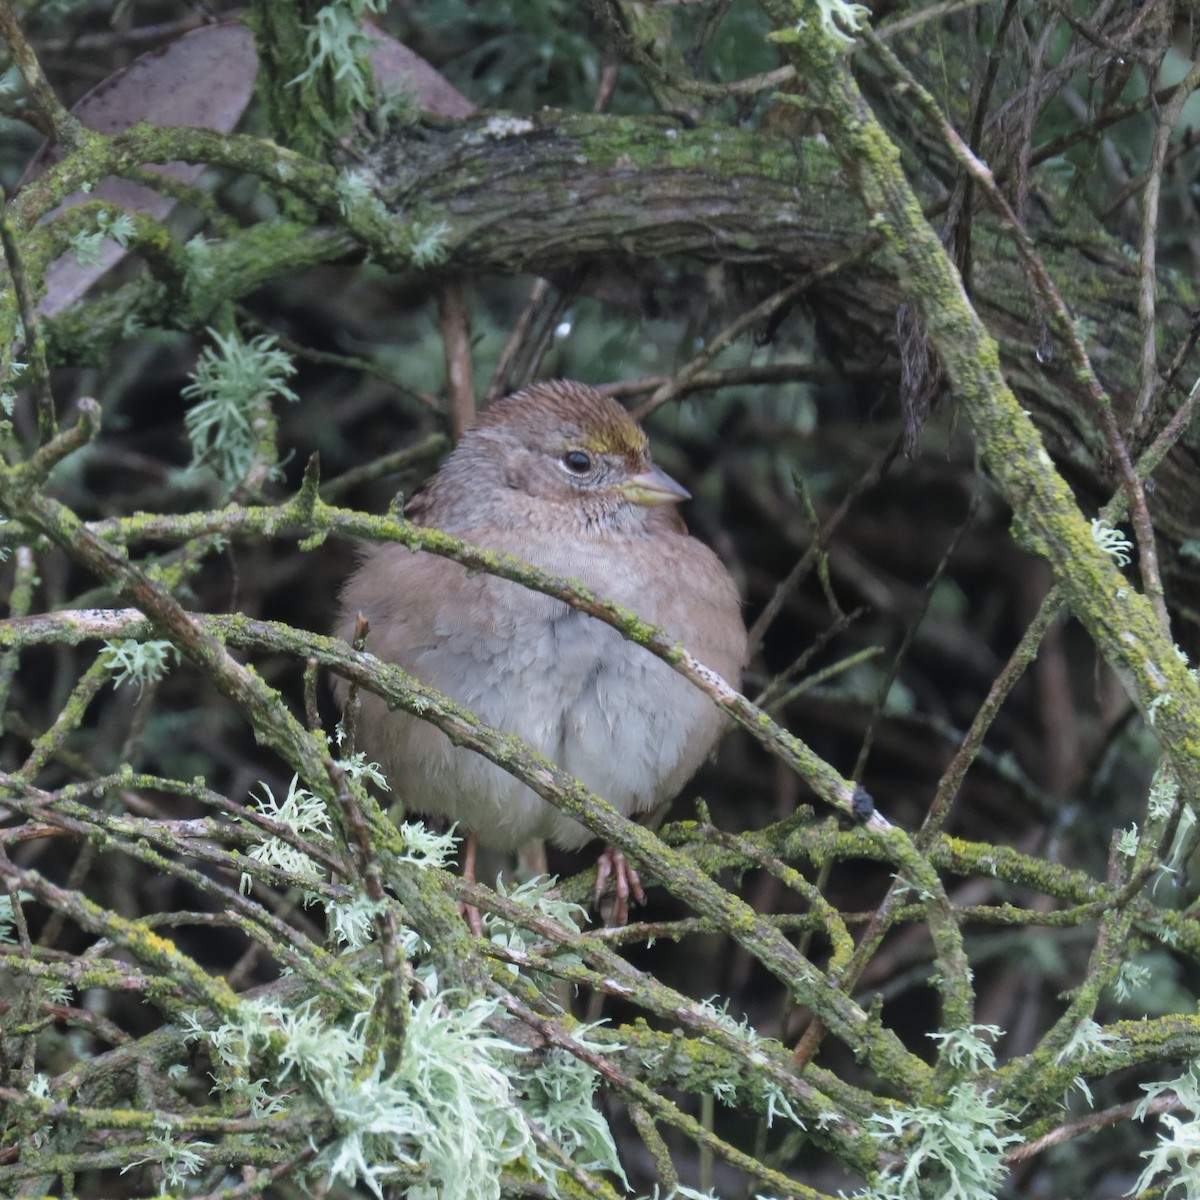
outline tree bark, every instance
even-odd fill
[[[870,236],[871,223],[823,140],[713,126],[688,127],[670,118],[594,116],[547,112],[531,118],[483,117],[449,127],[425,128],[376,146],[367,159],[381,197],[394,213],[411,217],[427,208],[448,220],[449,263],[456,269],[561,276],[567,272],[620,270],[637,279],[668,255],[735,267],[768,287],[798,276],[813,277],[804,297],[834,363],[877,366],[880,391],[895,390],[899,377],[895,316],[907,299],[904,281]],[[1006,378],[1033,416],[1053,456],[1087,506],[1101,501],[1117,488],[1095,414],[1062,349],[1054,346],[1012,246],[985,210],[975,220],[972,301],[1000,347]],[[1065,214],[1051,196],[1035,197],[1030,233],[1086,337],[1093,363],[1119,414],[1128,416],[1137,394],[1137,262],[1078,206]],[[1200,433],[1195,428],[1157,469],[1150,503],[1162,546],[1163,577],[1193,644],[1200,633],[1200,612],[1177,601],[1200,582],[1200,560],[1191,546],[1200,535]],[[1168,272],[1161,272],[1158,307],[1165,358],[1169,358],[1190,325],[1184,289]]]

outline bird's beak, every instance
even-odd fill
[[[688,500],[691,496],[689,492],[659,467],[651,465],[648,469],[632,477],[618,489],[622,495],[631,503],[647,507],[651,507]]]

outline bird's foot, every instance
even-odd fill
[[[623,927],[628,921],[629,902],[631,895],[640,905],[645,905],[646,897],[638,874],[621,851],[611,845],[606,847],[597,862],[597,872],[594,893],[594,904],[609,927]],[[601,900],[610,878],[613,886],[613,896],[608,904],[602,905]]]
[[[458,907],[459,911],[473,934],[477,936],[483,936],[484,932],[481,913],[478,908],[464,901],[458,901]]]
[[[469,832],[465,842],[461,872],[461,876],[466,882],[476,883],[475,869],[478,841],[475,832]],[[457,906],[472,933],[479,937],[483,935],[482,917],[477,907],[461,900]]]

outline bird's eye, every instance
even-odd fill
[[[592,458],[586,453],[579,450],[572,450],[563,455],[562,462],[570,472],[576,475],[585,475],[592,469]]]

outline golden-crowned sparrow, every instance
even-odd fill
[[[672,799],[711,751],[725,716],[708,697],[664,663],[608,626],[551,598],[490,574],[471,573],[453,561],[392,543],[370,547],[344,589],[338,634],[350,640],[360,611],[369,621],[368,649],[469,708],[488,725],[518,736],[628,816],[646,813]],[[581,383],[557,381],[538,384],[492,404],[465,434],[443,466],[411,500],[405,512],[416,523],[439,528],[478,546],[505,551],[622,604],[683,643],[697,657],[738,687],[747,644],[738,595],[729,574],[711,550],[688,535],[675,506],[689,494],[651,461],[644,432],[618,403]],[[537,837],[571,850],[594,836],[499,767],[468,749],[456,748],[435,726],[364,695],[359,723],[359,746],[380,763],[396,793],[416,812],[450,817],[489,846],[505,851]]]

